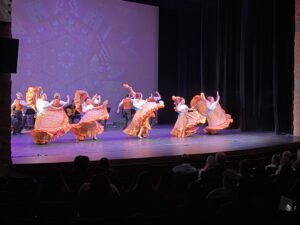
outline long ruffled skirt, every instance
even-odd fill
[[[229,127],[230,123],[234,122],[233,121],[230,114],[226,114],[225,112],[219,104],[218,104],[216,108],[212,111],[208,112],[207,117],[208,126],[205,129],[204,127],[204,132],[207,133],[212,134],[216,134],[217,132],[226,128]]]
[[[181,137],[181,138],[190,136],[196,133],[198,129],[198,124],[203,123],[205,122],[205,118],[202,116],[196,111],[188,112],[189,111],[185,111],[181,113],[180,113],[175,124],[173,130],[172,128],[171,135],[172,135],[176,137]]]
[[[69,121],[69,120],[63,109],[57,109],[49,108],[44,112],[40,114],[36,117],[34,129],[32,132],[32,135],[34,143],[39,144],[45,144],[49,142],[50,141],[54,141],[55,139],[56,138],[61,136],[68,132],[70,128]]]
[[[96,121],[101,120],[107,120],[109,117],[109,115],[106,107],[99,109],[94,109],[87,111],[80,121],[78,122],[80,123],[75,124],[71,127],[71,131],[76,135],[77,140],[83,140],[87,137],[94,137],[98,134],[99,134],[103,133],[104,129],[104,127],[98,122]]]
[[[163,104],[158,104],[154,102],[146,102],[135,114],[131,122],[123,132],[128,135],[131,136],[138,136],[143,127],[143,131],[141,135],[143,137],[147,137],[149,134],[150,129],[151,131],[151,127],[149,123],[149,118],[151,117],[155,117],[154,112],[161,108],[165,107],[164,106]]]

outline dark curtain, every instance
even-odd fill
[[[227,113],[231,114],[235,121],[231,128],[239,128],[244,131],[257,130],[273,130],[279,133],[290,133],[292,129],[293,66],[294,42],[294,0],[283,1],[279,0],[203,0],[193,4],[182,4],[177,9],[171,8],[160,8],[159,39],[159,89],[166,103],[166,109],[160,111],[160,123],[174,123],[177,115],[173,110],[171,95],[177,95],[185,97],[188,103],[195,94],[203,92],[207,95],[215,96],[218,89],[221,96],[220,102]]]

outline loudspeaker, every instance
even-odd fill
[[[18,51],[19,44],[19,40],[18,39],[4,38],[0,38],[0,72],[5,73],[16,73],[17,71]]]
[[[12,4],[12,0],[0,0],[0,21],[4,22],[8,22],[11,23],[11,18]]]

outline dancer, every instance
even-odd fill
[[[122,100],[119,104],[118,106],[117,113],[121,112],[120,111],[120,107],[122,107],[122,112],[123,116],[125,119],[125,123],[123,129],[125,129],[128,125],[129,122],[132,118],[132,100],[129,96],[129,94],[127,94]]]
[[[26,100],[27,106],[31,108],[36,112],[37,112],[37,100],[42,96],[40,95],[44,92],[43,91],[42,87],[38,86],[34,87],[30,87],[27,89],[26,96]]]
[[[154,116],[154,112],[158,110],[159,109],[164,107],[164,105],[163,101],[159,101],[159,103],[153,102],[146,102],[148,101],[142,99],[142,93],[140,92],[135,92],[132,87],[127,84],[123,84],[123,87],[129,90],[129,93],[132,97],[133,106],[135,107],[136,111],[136,112],[131,122],[125,130],[123,130],[124,133],[131,136],[136,136],[140,138],[144,138],[148,136],[151,129],[151,127],[149,123],[149,117]]]
[[[81,116],[79,112],[75,109],[75,106],[74,99],[71,103],[65,106],[64,105],[64,109],[66,113],[69,118],[69,120],[70,124],[74,124],[76,118],[79,121],[81,118]]]
[[[172,96],[172,100],[174,101],[174,106],[175,104],[174,110],[178,113],[178,117],[173,129],[172,128],[171,135],[172,135],[176,137],[180,137],[181,138],[190,136],[196,133],[198,129],[197,125],[201,123],[205,123],[205,117],[202,116],[198,111],[193,108],[188,108],[188,107],[185,103],[185,99],[181,97],[176,96]]]
[[[27,91],[28,100],[32,103],[35,102],[35,108],[37,112],[34,128],[32,132],[33,141],[37,144],[46,144],[51,141],[53,141],[58,137],[62,136],[69,131],[70,127],[68,118],[63,108],[64,104],[68,104],[69,100],[67,96],[67,102],[61,101],[59,92],[54,95],[54,99],[50,104],[47,100],[47,95],[44,93],[42,93],[42,89],[39,87],[30,87]],[[36,100],[31,99],[35,97]]]
[[[16,119],[16,123],[13,124],[13,135],[20,134],[21,134],[22,131],[24,127],[26,120],[26,118],[24,114],[24,110],[27,105],[25,101],[21,99],[23,98],[23,97],[22,93],[18,92],[17,94],[16,92],[16,98],[12,104],[11,105],[11,113]]]
[[[157,90],[156,92],[156,96],[153,96],[152,92],[150,95],[146,100],[149,102],[159,102],[157,101],[161,100],[161,96],[159,92]]]
[[[86,137],[91,137],[95,140],[97,140],[97,134],[103,133],[104,129],[103,125],[102,125],[97,121],[102,120],[108,120],[109,116],[107,109],[108,100],[104,101],[101,106],[101,97],[97,94],[92,98],[90,98],[87,92],[82,90],[77,90],[75,93],[74,101],[77,111],[84,114],[80,121],[72,126],[71,131],[75,134],[78,141],[83,141]]]
[[[54,99],[50,102],[51,105],[57,107],[64,107],[69,104],[69,96],[65,96],[67,97],[67,101],[62,101],[60,93],[56,92],[54,95]]]
[[[206,117],[207,118],[208,126],[204,128],[204,132],[210,134],[215,134],[219,131],[224,129],[228,127],[233,121],[230,114],[226,114],[226,113],[223,109],[219,103],[220,97],[220,96],[217,90],[217,99],[215,100],[213,96],[208,96],[206,100],[204,93],[201,93],[199,97],[199,95],[194,96],[192,100],[191,101],[191,107],[194,107],[201,115]]]
[[[38,116],[46,111],[47,109],[51,104],[47,101],[47,97],[46,93],[42,93],[40,96],[40,98],[37,97],[36,104],[37,112],[37,116]]]
[[[161,96],[159,92],[157,90],[156,92],[156,96],[153,96],[152,92],[151,95],[146,99],[148,103],[149,102],[155,102],[157,103],[160,99],[161,101]],[[158,111],[155,111],[154,114],[154,116],[149,118],[149,122],[151,127],[152,127],[156,124],[158,123]]]

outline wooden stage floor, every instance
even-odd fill
[[[82,142],[77,142],[74,135],[71,132],[53,142],[46,145],[35,145],[32,141],[31,135],[27,133],[20,135],[12,136],[12,156],[13,164],[30,164],[53,163],[61,163],[72,162],[77,155],[86,155],[92,160],[98,160],[104,156],[112,160],[128,160],[132,163],[142,160],[170,160],[183,154],[187,154],[198,157],[217,152],[226,152],[237,155],[248,154],[253,154],[263,151],[281,150],[300,148],[300,138],[289,135],[277,135],[272,132],[241,132],[238,130],[225,130],[216,135],[209,135],[205,134],[199,129],[198,133],[191,137],[181,139],[170,136],[171,126],[157,126],[152,129],[149,137],[145,139],[138,139],[134,137],[129,137],[122,133],[122,130],[117,128],[107,128],[102,135],[98,135],[99,140],[95,141],[90,139]]]

